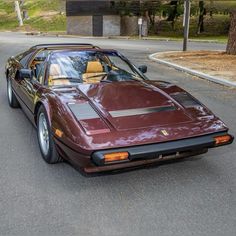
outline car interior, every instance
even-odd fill
[[[50,67],[49,71],[48,84],[49,86],[64,85],[69,85],[71,84],[69,80],[68,78],[67,80],[65,74],[64,76],[59,65],[57,64],[51,64]]]
[[[104,67],[103,67],[101,62],[97,61],[88,61],[87,64],[86,70],[84,74],[82,75],[84,83],[96,83],[100,82],[102,78],[103,78],[105,74],[106,76],[106,72],[104,72]]]
[[[49,66],[48,81],[48,86],[57,86],[70,85],[73,83],[78,83],[79,78],[80,82],[85,84],[92,83],[98,83],[105,79],[110,82],[115,81],[126,81],[132,79],[132,75],[125,69],[120,68],[113,64],[105,55],[102,60],[93,56],[84,60],[82,59],[73,61],[73,59],[67,60],[63,60],[63,58],[58,61],[56,60],[52,60]],[[30,67],[33,71],[34,79],[40,81],[38,82],[43,83],[45,63],[44,63],[46,59],[49,54],[49,50],[45,50],[38,53],[35,57],[31,63]]]
[[[32,62],[30,66],[30,67],[33,71],[34,76],[36,77],[34,78],[37,78],[41,67],[41,64],[45,61],[39,58],[35,58]]]
[[[88,61],[87,64],[86,68],[85,73],[82,74],[83,83],[99,83],[106,73],[100,61]],[[71,83],[71,81],[65,77],[67,77],[67,76],[63,74],[62,69],[61,71],[60,65],[56,64],[52,64],[50,65],[49,74],[48,84],[49,86],[66,85],[70,85]]]
[[[40,80],[39,78],[39,74],[41,70],[42,65],[45,61],[48,55],[49,51],[45,50],[43,51],[42,51],[37,54],[33,60],[30,65],[30,69],[33,71],[34,79],[39,81],[40,83],[44,82],[41,80],[43,79],[41,75]]]

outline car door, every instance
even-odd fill
[[[12,87],[15,93],[18,95],[19,87],[19,83],[18,76],[19,74],[17,73],[18,71],[26,66],[25,64],[30,57],[32,56],[33,52],[31,51],[27,51],[25,52],[20,54],[14,57],[12,56],[9,61],[9,66],[8,71],[9,75],[8,75],[12,80]]]
[[[39,53],[34,54],[34,55],[27,64],[27,67],[32,70],[33,75],[32,79],[25,78],[19,82],[19,88],[18,92],[23,104],[23,108],[28,116],[32,116],[34,111],[34,107],[35,99],[36,98],[38,89],[42,86],[42,78],[39,78],[39,76],[42,76],[42,72],[44,72],[45,64],[47,53],[46,54],[42,51],[37,52]],[[37,64],[34,63],[37,62]]]
[[[37,98],[37,92],[43,85],[44,80],[45,62],[42,62],[39,69],[38,68],[38,73],[35,75],[34,75],[32,79],[25,79],[21,81],[20,87],[21,93],[21,97],[26,107],[31,114],[28,115],[32,115],[34,111],[36,98]]]
[[[18,97],[20,98],[20,102],[23,102],[21,95],[22,94],[21,89],[22,81],[20,81],[18,77],[20,75],[16,72],[20,70],[20,69],[27,68],[28,64],[28,62],[33,56],[35,52],[35,50],[29,50],[15,57],[13,61],[14,66],[13,64],[14,71],[12,75],[14,78],[12,85],[13,89]]]

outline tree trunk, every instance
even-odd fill
[[[178,0],[173,0],[175,1],[171,1],[170,4],[172,8],[167,19],[167,21],[171,21],[172,28],[174,31],[175,21],[178,13],[177,8],[178,10]]]
[[[200,9],[199,18],[197,32],[197,34],[199,34],[203,32],[204,32],[204,17],[206,14],[206,10],[204,5],[204,1],[199,1],[199,11]]]
[[[213,18],[213,14],[214,2],[213,0],[210,0],[210,17]]]
[[[233,10],[231,13],[231,24],[229,32],[229,36],[226,52],[228,53],[226,54],[236,55],[236,10]]]

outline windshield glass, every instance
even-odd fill
[[[96,83],[103,82],[124,81],[139,80],[143,80],[140,72],[139,72],[131,65],[124,59],[115,52],[86,51],[57,51],[52,54],[50,58],[49,73],[49,77],[48,82],[49,86],[66,85],[76,83]]]

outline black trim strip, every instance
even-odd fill
[[[166,106],[164,107],[154,107],[146,108],[130,109],[114,111],[111,111],[109,112],[112,117],[115,118],[128,116],[132,116],[148,114],[152,113],[168,111],[173,111],[177,109],[173,106]]]
[[[54,44],[39,44],[32,47],[30,48],[33,49],[45,49],[49,48],[62,47],[66,47],[64,48],[72,46],[77,47],[84,47],[93,48],[97,47],[92,44],[80,43],[60,43],[56,44],[56,43]]]
[[[93,153],[92,159],[95,164],[99,166],[105,166],[104,159],[104,154],[112,153],[117,152],[129,152],[129,160],[151,159],[156,158],[160,155],[166,155],[176,153],[176,152],[193,151],[211,148],[216,147],[215,144],[214,137],[228,134],[225,132],[221,132],[219,133],[215,133],[198,137],[182,139],[180,140],[146,145],[131,147],[106,150],[98,151]],[[227,143],[225,145],[232,143],[234,139],[232,135],[232,139]]]
[[[172,98],[173,98],[179,103],[183,106],[188,108],[189,107],[197,106],[201,105],[196,99],[189,94],[185,92],[180,92],[182,93],[172,94],[171,93]]]

